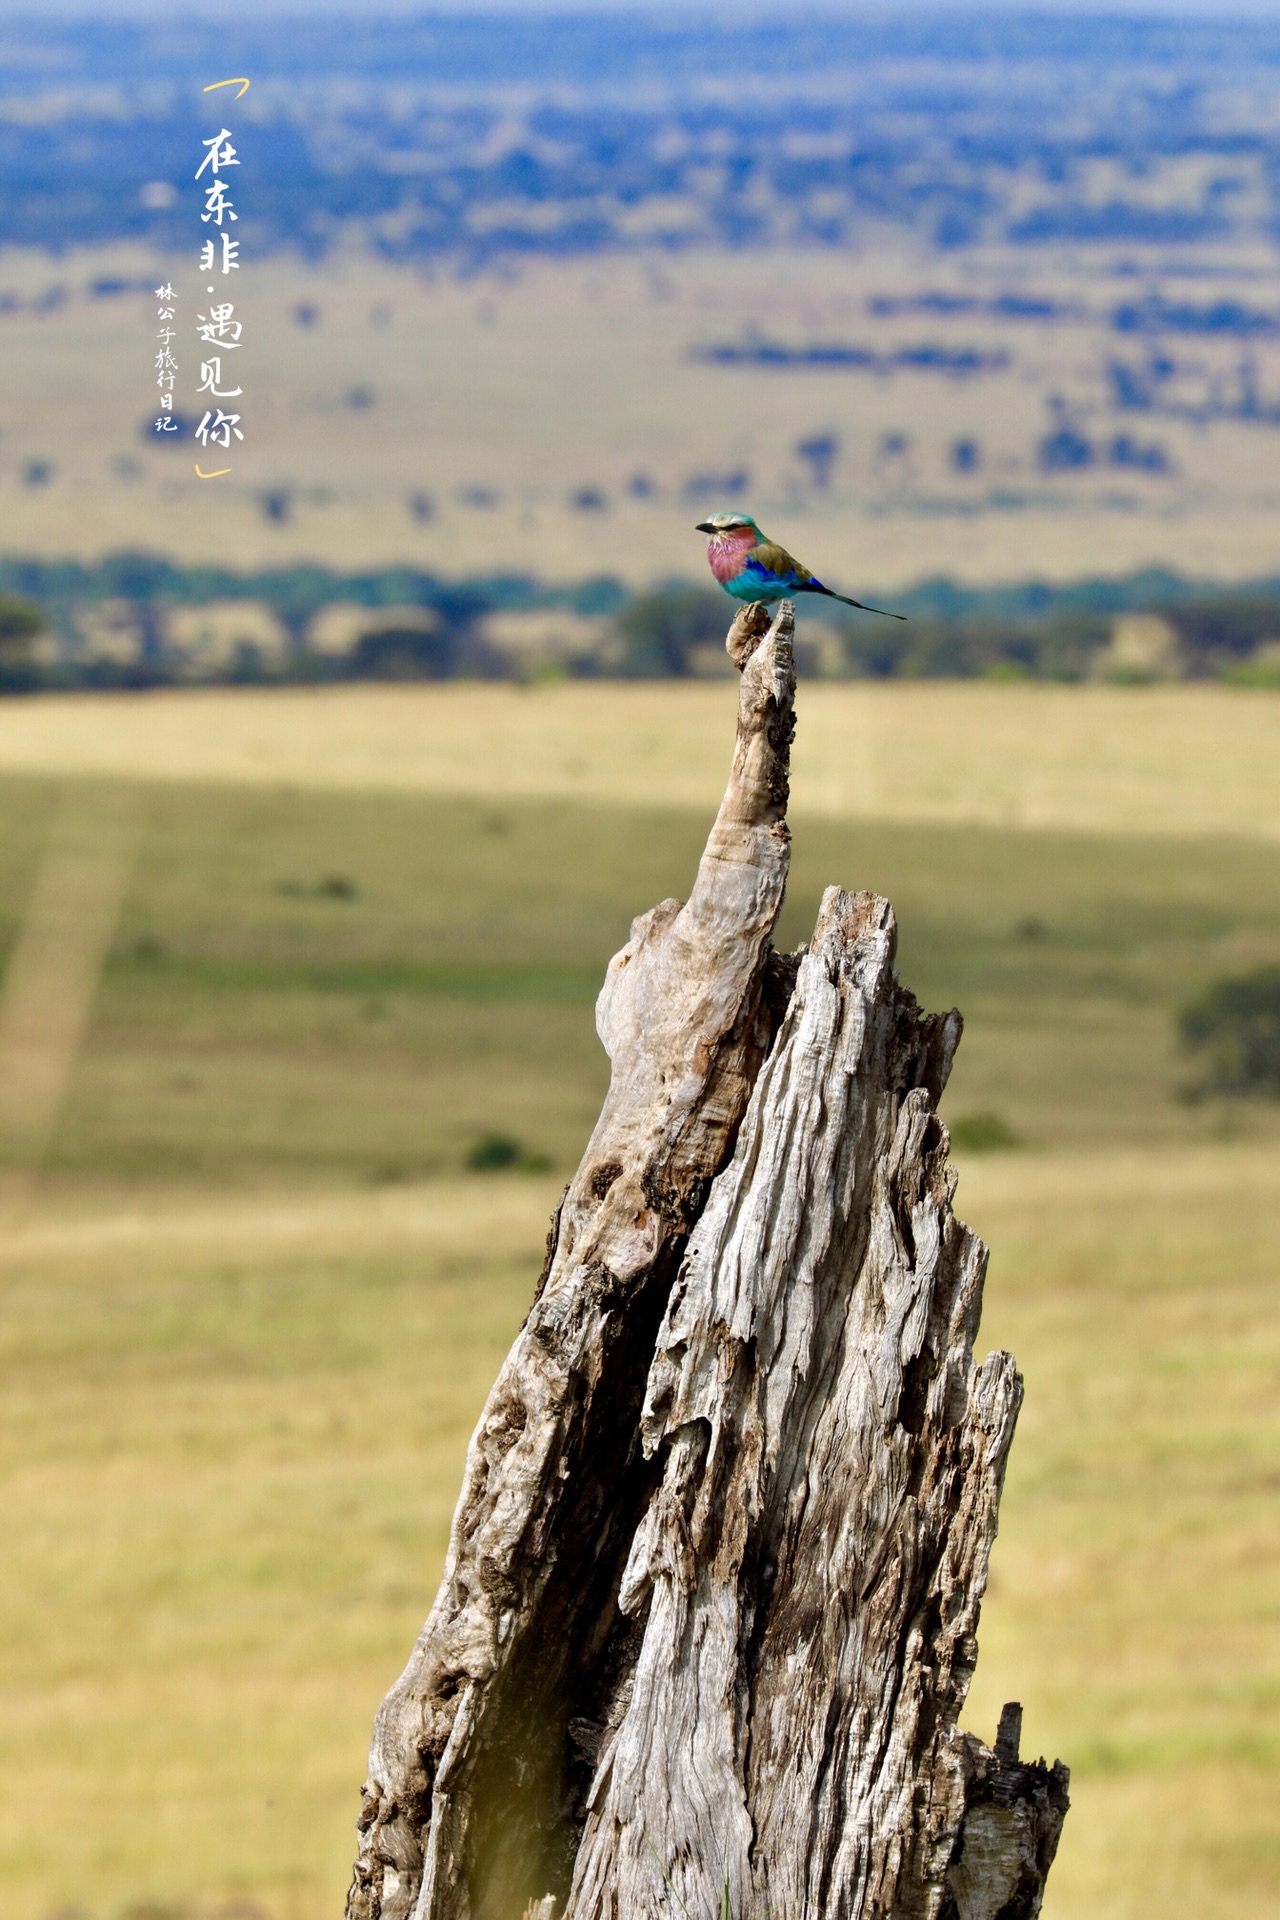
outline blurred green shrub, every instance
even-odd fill
[[[465,1157],[465,1165],[468,1171],[483,1172],[509,1171],[528,1172],[543,1172],[549,1170],[551,1163],[547,1156],[528,1151],[518,1139],[500,1132],[490,1132],[476,1138]]]
[[[1258,1094],[1280,1099],[1280,966],[1268,965],[1246,974],[1216,981],[1178,1015],[1181,1043],[1204,1062],[1202,1077],[1185,1090],[1192,1099],[1215,1093],[1243,1095]]]
[[[0,596],[0,690],[21,691],[35,685],[38,677],[32,657],[31,640],[44,628],[45,620],[40,608],[15,597]]]
[[[361,635],[355,650],[353,664],[355,677],[399,681],[451,678],[457,670],[456,650],[451,636],[447,633],[423,631],[415,627],[392,626]]]
[[[305,881],[292,878],[285,878],[275,882],[274,891],[281,896],[299,899],[331,900],[350,902],[358,899],[360,890],[356,882],[350,876],[340,873],[329,873],[314,881]]]
[[[952,1145],[957,1150],[971,1153],[1009,1150],[1021,1145],[1019,1138],[1000,1116],[991,1112],[979,1112],[959,1117],[947,1123]]]
[[[674,584],[635,599],[618,615],[617,626],[621,656],[618,669],[625,677],[650,678],[682,676],[691,670],[690,653],[695,648],[709,645],[721,648],[736,608],[723,594]]]

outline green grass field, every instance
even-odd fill
[[[270,700],[259,701],[264,777],[87,779],[70,769],[0,773],[0,942],[12,952],[49,849],[68,835],[129,863],[121,908],[40,1177],[0,1195],[0,1354],[6,1547],[0,1585],[0,1911],[16,1920],[233,1915],[313,1920],[340,1910],[370,1722],[431,1601],[470,1425],[531,1293],[549,1209],[583,1145],[605,1083],[591,1010],[604,965],[636,911],[688,887],[708,812],[633,788],[627,805],[518,791],[497,771],[491,795],[287,785],[272,776]],[[798,813],[784,939],[803,939],[827,881],[887,891],[900,914],[902,975],[928,1005],[960,1004],[968,1029],[943,1113],[955,1123],[995,1115],[1020,1144],[1000,1153],[959,1152],[959,1207],[994,1247],[983,1343],[1012,1345],[1027,1377],[969,1718],[989,1738],[1004,1698],[1026,1702],[1026,1742],[1072,1764],[1074,1805],[1045,1910],[1051,1920],[1280,1914],[1278,1635],[1280,1109],[1259,1102],[1183,1102],[1173,1012],[1212,977],[1280,957],[1279,807],[1236,836],[968,823]],[[468,1149],[499,1129],[551,1164],[547,1173],[466,1174]],[[1130,697],[1134,764],[1152,760],[1158,700]],[[1176,761],[1163,774],[1193,811],[1197,786]],[[100,723],[132,725],[128,703],[103,701]],[[670,688],[672,721],[705,690]]]

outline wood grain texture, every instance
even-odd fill
[[[1005,1779],[1004,1764],[955,1729],[976,1655],[976,1623],[1021,1384],[1007,1353],[971,1362],[987,1253],[952,1213],[946,1134],[933,1111],[961,1031],[958,1015],[924,1016],[893,975],[895,923],[885,900],[831,890],[735,1147],[691,1240],[658,1337],[641,1424],[645,1449],[664,1469],[627,1566],[619,1606],[645,1623],[630,1690],[605,1728],[569,1906],[570,1920],[595,1920],[665,1903],[664,1872],[693,1915],[713,1915],[727,1876],[733,1912],[864,1916],[1002,1913],[1025,1882],[1023,1853],[1041,1860],[1041,1821],[1026,1838],[1022,1794],[965,1822],[971,1793]]]
[[[531,1897],[568,1888],[591,1766],[577,1729],[594,1724],[626,1663],[632,1625],[614,1604],[618,1582],[654,1476],[639,1447],[639,1417],[657,1326],[688,1232],[730,1150],[791,983],[769,944],[785,888],[790,842],[785,820],[794,689],[791,606],[783,604],[772,624],[761,606],[743,608],[726,643],[742,673],[736,742],[729,783],[687,904],[669,899],[634,921],[628,943],[611,961],[597,1007],[597,1029],[611,1061],[611,1087],[581,1165],[552,1224],[546,1268],[531,1312],[499,1376],[470,1447],[440,1592],[408,1665],[377,1716],[361,1821],[361,1846],[347,1908],[352,1920],[460,1920],[517,1913]]]
[[[976,1624],[1021,1384],[1008,1354],[973,1363],[986,1250],[954,1217],[946,1135],[934,1112],[960,1033],[959,1015],[925,1016],[894,975],[895,925],[887,901],[829,889],[808,954],[788,963],[769,946],[788,871],[787,772],[792,723],[791,608],[769,623],[762,607],[743,609],[726,643],[743,676],[731,779],[688,903],[667,901],[640,918],[609,968],[596,1016],[613,1072],[601,1119],[552,1225],[544,1277],[472,1440],[440,1594],[375,1727],[348,1920],[553,1920],[615,1920],[650,1912],[713,1920],[727,1882],[733,1915],[812,1920],[1025,1920],[1036,1913],[1066,1805],[1066,1772],[1021,1764],[1012,1710],[993,1751],[956,1729],[976,1654]]]

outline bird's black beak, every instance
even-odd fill
[[[716,529],[710,522],[705,523],[697,523],[696,530],[709,535],[714,533]]]

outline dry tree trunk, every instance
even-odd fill
[[[596,1019],[612,1065],[611,1089],[582,1163],[553,1221],[542,1283],[472,1440],[440,1593],[407,1667],[378,1714],[348,1920],[516,1920],[527,1905],[585,1920],[658,1912],[711,1920],[727,1891],[733,1915],[810,1920],[1021,1920],[1036,1913],[1066,1807],[1066,1772],[1018,1762],[1018,1710],[1007,1709],[994,1751],[957,1730],[1021,1383],[1008,1354],[972,1364],[986,1250],[952,1215],[946,1134],[934,1112],[960,1032],[959,1015],[925,1016],[895,978],[892,910],[876,896],[828,891],[808,954],[784,959],[770,945],[788,868],[787,771],[793,722],[792,611],[785,603],[770,627],[762,607],[739,613],[727,644],[742,674],[734,768],[688,903],[665,902],[640,919],[609,968]]]

